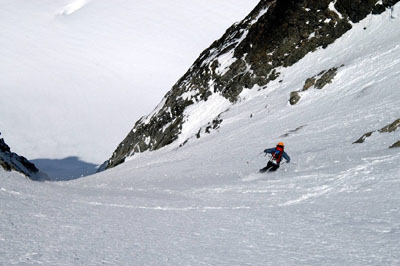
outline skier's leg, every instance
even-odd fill
[[[261,169],[260,170],[261,173],[263,173],[267,171],[272,167],[273,167],[274,164],[272,162],[268,162],[267,166]]]
[[[272,168],[268,171],[272,171],[270,172],[275,171],[281,166],[274,164],[270,167]]]

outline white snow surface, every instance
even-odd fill
[[[59,14],[64,15],[70,15],[82,8],[88,3],[88,0],[76,0],[74,1],[73,1],[64,7],[62,9],[59,13]]]
[[[246,90],[242,95],[242,100],[222,115],[224,120],[219,131],[188,143],[178,150],[172,145],[161,150],[137,155],[118,167],[95,175],[67,182],[31,182],[17,174],[0,171],[0,264],[9,265],[279,265],[400,265],[400,149],[387,149],[391,144],[400,139],[399,132],[374,134],[362,144],[351,144],[364,133],[381,128],[400,117],[400,19],[391,19],[389,11],[380,16],[370,16],[326,49],[321,49],[307,56],[294,66],[281,70],[283,82],[276,81],[263,90]],[[302,87],[306,79],[330,68],[343,64],[333,82],[321,90],[309,89],[295,107],[288,104],[289,93]],[[278,172],[262,175],[255,172],[266,164],[266,158],[259,154],[266,148],[273,147],[279,141],[283,141],[292,160],[290,164],[283,164]],[[291,131],[285,138],[281,136]]]
[[[117,0],[58,0],[46,1],[2,0],[0,11],[0,130],[12,150],[31,159],[62,159],[76,156],[82,161],[98,164],[109,158],[114,150],[140,117],[150,112],[163,96],[191,65],[202,51],[222,35],[229,26],[245,17],[259,1],[209,0],[137,0],[133,1]]]

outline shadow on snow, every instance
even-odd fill
[[[94,174],[97,171],[98,165],[82,161],[76,156],[72,156],[62,159],[39,159],[31,160],[41,171],[46,173],[49,177],[50,181],[68,181]]]

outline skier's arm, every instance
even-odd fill
[[[269,148],[271,149],[266,149],[265,148],[264,153],[268,154],[269,152],[271,154],[275,152],[275,148]]]
[[[287,163],[290,163],[290,159],[289,155],[285,152],[281,155],[286,159]]]

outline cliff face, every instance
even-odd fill
[[[0,165],[4,170],[9,171],[16,171],[21,173],[33,180],[45,180],[45,175],[39,172],[39,171],[33,163],[29,162],[26,158],[15,153],[11,152],[10,148],[5,142],[1,137],[0,142]]]
[[[223,121],[219,117],[229,106],[237,101],[243,89],[265,88],[269,82],[279,78],[280,74],[279,69],[293,65],[307,54],[319,48],[325,48],[352,28],[351,23],[356,23],[370,14],[380,14],[387,8],[399,1],[358,0],[354,1],[346,0],[305,0],[301,1],[287,0],[262,0],[250,14],[242,21],[230,27],[222,37],[205,50],[186,73],[165,96],[163,100],[151,114],[137,121],[130,133],[117,148],[107,163],[107,168],[113,167],[124,162],[126,158],[140,152],[159,149],[174,142],[178,145],[184,145],[189,138],[198,137],[219,127]]]

